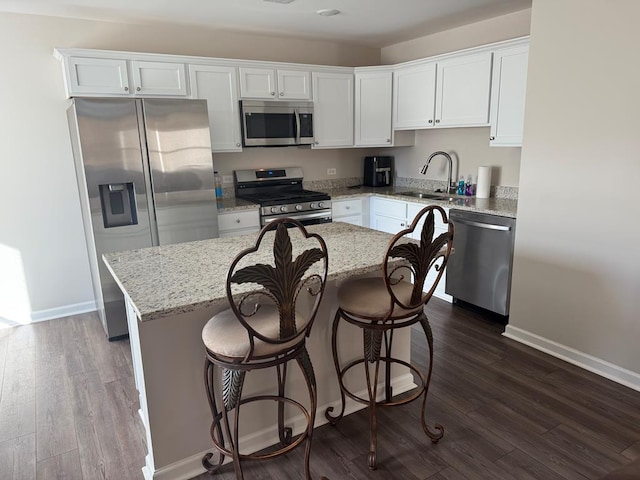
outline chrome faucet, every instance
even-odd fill
[[[456,192],[456,185],[452,181],[452,176],[453,162],[451,156],[447,153],[443,151],[436,151],[429,156],[426,162],[423,166],[421,170],[421,174],[425,175],[431,160],[436,156],[441,155],[447,159],[448,163],[448,170],[447,187],[445,191],[447,194]]]

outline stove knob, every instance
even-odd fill
[[[280,209],[280,211],[284,213],[284,212],[288,212],[288,207],[286,206],[281,206]]]
[[[318,208],[324,208],[325,206],[324,202],[319,202],[318,204]]]
[[[302,205],[298,204],[296,206],[295,204],[295,208],[298,212],[299,211],[303,209]]]
[[[311,209],[315,209],[316,208],[316,204],[314,203],[310,203],[310,207]]]
[[[277,207],[271,207],[270,209],[271,213],[276,213],[278,211]]]

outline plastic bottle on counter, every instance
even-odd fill
[[[465,186],[465,194],[466,196],[470,196],[474,195],[474,187],[472,177],[473,176],[469,175]]]
[[[463,176],[460,176],[460,178],[458,182],[457,194],[460,195],[464,195],[465,193],[465,181]]]
[[[214,180],[215,190],[216,202],[221,203],[223,199],[223,195],[222,184],[220,176],[218,172],[219,171],[214,171]]]

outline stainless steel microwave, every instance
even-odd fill
[[[241,101],[241,118],[243,145],[247,147],[258,146],[275,146],[310,145],[314,143],[313,124],[313,102],[259,101]]]

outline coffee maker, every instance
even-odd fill
[[[393,156],[371,156],[364,159],[364,179],[363,183],[365,186],[376,187],[388,187],[392,185],[393,171]]]

